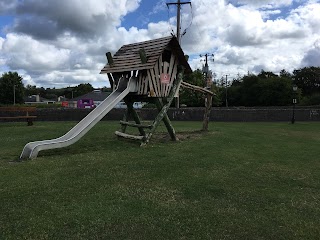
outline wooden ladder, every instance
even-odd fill
[[[127,106],[127,110],[125,113],[122,121],[120,121],[121,126],[121,130],[114,133],[118,136],[126,139],[137,140],[141,142],[141,146],[148,144],[151,138],[159,124],[163,121],[170,136],[173,141],[177,141],[176,133],[167,114],[167,113],[176,93],[180,89],[178,89],[183,78],[183,70],[178,72],[178,76],[173,85],[169,94],[166,98],[159,97],[155,98],[152,98],[158,110],[158,114],[152,124],[148,125],[142,124],[139,115],[133,107],[133,98],[126,97],[124,100]],[[139,135],[133,135],[126,133],[127,126],[132,127],[136,127],[139,131]],[[129,122],[129,117],[132,116],[134,122]],[[148,130],[148,132],[145,131]]]

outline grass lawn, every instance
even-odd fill
[[[172,122],[182,141],[177,142],[165,141],[163,125],[159,130],[150,144],[142,148],[136,143],[117,139],[113,132],[119,129],[119,122],[100,122],[80,141],[67,148],[40,152],[37,159],[20,162],[13,162],[20,154],[24,145],[29,141],[49,139],[62,135],[73,126],[75,122],[35,122],[35,126],[27,127],[25,123],[0,123],[0,239],[178,239],[320,239],[320,123],[297,122],[296,124],[282,123],[211,123],[209,132],[205,134],[193,131],[201,128],[201,122]]]

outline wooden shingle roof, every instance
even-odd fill
[[[124,45],[117,51],[113,57],[113,62],[112,67],[108,64],[102,69],[100,73],[112,73],[130,71],[135,70],[152,69],[159,58],[165,49],[169,48],[178,58],[181,65],[185,68],[185,72],[192,72],[192,71],[177,40],[176,37],[169,36],[171,37],[166,37],[147,41]],[[140,49],[144,49],[147,59],[147,63],[141,63],[139,52]]]

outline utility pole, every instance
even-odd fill
[[[191,5],[191,2],[182,2],[179,0],[177,1],[179,2],[173,3],[167,3],[165,4],[169,7],[171,5],[177,5],[177,27],[176,36],[179,43],[180,45],[181,43],[181,33],[180,35],[181,28],[180,23],[181,25],[181,5],[187,4]]]
[[[226,95],[225,93],[226,101],[226,107],[228,107],[228,97],[227,90],[228,86],[228,82],[227,78],[228,80],[228,76],[226,73],[226,93],[225,91]]]
[[[15,84],[13,86],[13,105],[17,104],[16,103],[16,97]]]
[[[180,32],[181,28],[180,23],[181,25],[181,5],[188,4],[192,5],[191,4],[191,2],[182,2],[179,0],[177,1],[179,2],[171,3],[167,3],[165,4],[169,7],[171,5],[177,5],[177,25],[176,36],[179,43],[181,46],[181,34]],[[176,99],[175,104],[176,108],[179,108],[180,103],[179,96],[174,99]]]
[[[210,87],[208,83],[209,72],[208,59],[209,54],[207,52],[205,55],[201,55],[200,53],[200,57],[205,57],[205,64],[203,68],[203,72],[205,76],[205,80],[204,85],[205,88],[209,88]],[[211,54],[212,57],[214,57],[214,54]],[[212,59],[213,61],[215,60],[213,59]]]

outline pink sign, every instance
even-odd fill
[[[164,84],[169,84],[170,82],[170,75],[168,74],[162,73],[160,76],[160,82]]]

